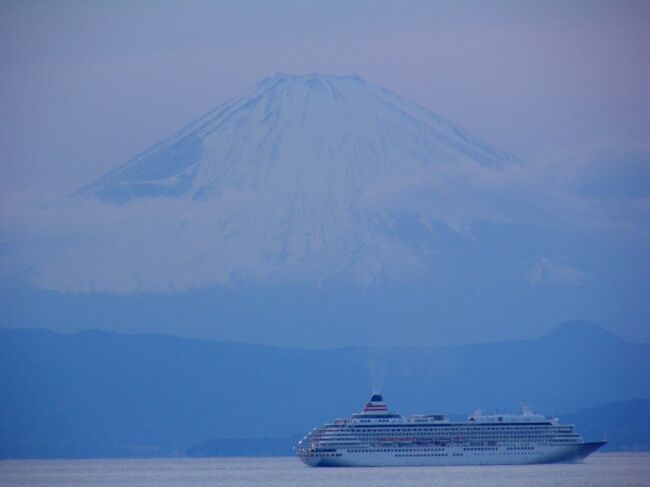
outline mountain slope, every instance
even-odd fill
[[[112,244],[126,254],[139,246],[156,248],[154,255],[123,256],[115,265],[131,262],[122,275],[132,276],[132,284],[116,283],[114,269],[94,269],[87,279],[94,290],[112,290],[122,287],[144,290],[173,290],[206,285],[230,285],[237,281],[323,282],[335,277],[363,286],[417,276],[429,270],[428,258],[435,250],[432,217],[459,228],[476,213],[489,214],[489,205],[455,201],[466,197],[477,200],[470,180],[477,177],[500,178],[499,174],[515,163],[512,158],[449,122],[386,89],[353,76],[330,76],[315,74],[303,76],[277,75],[263,80],[241,96],[226,103],[130,161],[76,191],[74,204],[107,203],[98,211],[118,220],[114,227],[130,229],[127,236],[114,236]],[[419,238],[402,230],[415,220]],[[158,262],[174,254],[180,265]],[[178,248],[187,250],[176,257]],[[442,200],[432,204],[431,197]]]
[[[468,162],[496,169],[511,161],[510,157],[445,120],[390,91],[354,76],[331,76],[316,74],[297,76],[279,74],[263,80],[243,95],[220,106],[176,134],[80,190],[112,203],[124,203],[131,199],[161,196],[185,196],[197,199],[222,198],[230,191],[276,191],[288,189],[304,198],[314,198],[314,202],[346,204],[354,197],[397,176],[418,176],[423,167]]]
[[[455,413],[470,412],[479,407],[485,411],[517,409],[520,400],[547,414],[577,410],[609,402],[650,396],[650,387],[645,377],[650,364],[650,346],[627,343],[615,337],[604,342],[599,331],[583,334],[580,341],[569,341],[552,335],[536,340],[434,348],[395,347],[307,350],[200,341],[157,335],[128,336],[96,331],[62,335],[40,330],[0,330],[0,421],[1,457],[155,456],[177,454],[209,438],[281,438],[305,431],[335,416],[351,414],[361,406],[374,387],[382,390],[391,408],[406,414],[429,412]]]

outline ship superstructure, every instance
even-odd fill
[[[311,466],[373,466],[521,464],[567,462],[579,462],[606,442],[585,442],[572,425],[562,425],[557,418],[535,414],[526,409],[520,414],[484,415],[478,412],[470,416],[467,421],[460,422],[450,421],[446,416],[437,414],[405,416],[389,411],[380,394],[374,394],[361,413],[352,414],[351,418],[337,419],[313,430],[300,441],[296,448],[297,454],[304,463]]]

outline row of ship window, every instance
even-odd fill
[[[402,452],[407,451],[445,451],[445,448],[436,447],[434,448],[426,448],[421,447],[417,448],[395,448],[388,451],[398,451]],[[463,450],[469,451],[490,450],[496,450],[500,447],[494,446],[471,446],[467,447],[463,447]],[[532,450],[535,448],[531,446],[507,446],[506,449],[509,450]],[[354,445],[347,443],[340,443],[331,446],[335,446],[338,448],[342,448],[349,447]],[[378,451],[385,451],[383,450],[375,450]]]
[[[402,453],[395,456],[448,456],[448,453],[412,453],[404,454],[404,452],[420,452],[424,451],[429,452],[439,452],[439,449],[349,449],[348,453],[368,453],[389,452]],[[495,447],[465,447],[463,451],[472,451],[485,452],[496,451],[499,449]],[[529,451],[534,450],[534,447],[507,447],[507,450],[524,450]],[[333,454],[320,452],[316,455],[323,456],[341,456],[341,454]],[[462,453],[453,453],[453,456],[462,456]]]
[[[459,443],[473,441],[485,441],[512,440],[547,441],[559,441],[573,439],[572,437],[565,437],[565,438],[550,436],[541,436],[520,435],[516,436],[508,436],[504,437],[500,436],[478,436],[466,437],[461,440],[453,438],[415,438],[412,440],[421,441],[427,440],[429,441],[450,442]],[[378,440],[375,438],[364,436],[359,436],[360,440]],[[405,442],[411,440],[403,439],[396,439],[391,442]]]
[[[432,456],[448,456],[448,453],[410,453],[406,454],[405,451],[411,452],[416,451],[433,451],[435,450],[424,449],[420,449],[416,450],[412,449],[352,449],[347,451],[350,453],[368,453],[389,452],[402,453],[394,455],[397,457]]]
[[[493,434],[480,434],[458,435],[450,435],[450,436],[479,437],[501,437],[505,436],[509,437],[518,436],[552,437],[572,437],[578,435],[564,434],[556,434],[544,432],[518,432],[510,434],[495,433]],[[384,436],[380,434],[361,433],[350,437],[371,437]],[[423,437],[432,437],[430,433],[416,434],[410,436]],[[321,436],[320,438],[338,438],[342,436],[331,435],[333,436]],[[432,436],[438,438],[442,438],[442,436]]]
[[[425,432],[381,432],[360,432],[353,435],[321,435],[318,437],[326,438],[368,436],[381,436],[385,435],[394,436],[400,435],[409,436],[486,436],[503,436],[526,435],[533,435],[538,436],[542,435],[551,436],[573,436],[577,434],[565,433],[560,433],[548,431],[526,431],[504,432],[472,432],[468,433],[431,431]]]
[[[406,431],[408,432],[398,431],[358,431],[351,434],[322,433],[314,436],[325,437],[346,437],[390,435],[419,436],[427,436],[431,435],[436,436],[502,436],[525,435],[529,435],[572,436],[577,436],[577,433],[550,431],[510,431],[512,432],[497,431],[493,432],[489,431],[472,432],[452,431]]]
[[[393,438],[392,442],[421,441],[428,441],[432,442],[441,441],[458,443],[476,441],[500,441],[504,442],[517,441],[533,441],[566,442],[570,440],[576,441],[580,435],[551,435],[529,434],[517,434],[515,435],[474,435],[450,437],[431,437],[416,435],[406,438]],[[361,441],[376,441],[380,439],[389,442],[390,438],[383,438],[379,435],[360,434],[355,436],[347,438],[327,437],[313,437],[312,441],[328,443],[335,443],[341,445],[353,445]],[[346,439],[351,440],[346,443]]]
[[[445,450],[437,448],[399,448],[397,449],[349,449],[348,452],[408,452],[424,452],[422,451],[431,452],[440,452]]]
[[[348,453],[375,453],[384,452],[389,453],[394,452],[396,457],[445,457],[450,455],[447,453],[397,453],[405,450],[385,449],[353,449],[348,451]],[[495,450],[497,449],[468,448],[464,448],[465,451],[477,451],[482,454],[494,455],[497,453],[491,450]],[[316,456],[341,456],[341,454],[316,454]],[[532,454],[535,452],[529,451],[518,451],[514,453],[525,454]],[[452,456],[463,456],[463,453],[452,453]],[[314,457],[314,454],[309,455]],[[525,450],[529,450],[527,447]],[[533,451],[533,448],[529,449]]]
[[[432,456],[441,457],[445,457],[449,455],[445,453],[446,454],[396,454],[395,457],[434,457]]]
[[[444,429],[487,430],[497,430],[520,429],[528,428],[529,429],[557,429],[568,430],[574,427],[570,425],[527,424],[517,425],[504,424],[500,425],[459,425],[461,426],[443,424],[423,425],[385,425],[327,425],[326,427],[339,430],[350,429],[378,429],[383,428],[407,430],[430,429]]]
[[[546,430],[522,430],[522,429],[510,431],[499,430],[495,431],[485,430],[472,431],[460,430],[433,430],[427,429],[405,430],[401,430],[382,429],[378,430],[364,430],[344,431],[340,432],[334,431],[322,431],[313,434],[323,436],[354,436],[362,434],[369,435],[388,434],[399,434],[410,435],[425,434],[448,435],[484,435],[489,434],[493,435],[502,434],[542,434],[565,435],[573,435],[578,434],[573,431],[563,431],[544,429]]]
[[[377,453],[381,452],[392,453],[396,453],[394,457],[446,457],[450,455],[447,453],[397,453],[399,452],[403,452],[403,450],[386,449],[353,449],[348,451],[350,453]],[[493,455],[497,454],[491,449],[469,448],[465,448],[466,451],[477,451],[482,454]],[[452,453],[452,456],[463,456],[463,453]],[[334,455],[326,454],[322,456],[340,456],[340,454]],[[533,452],[519,452],[524,454]]]

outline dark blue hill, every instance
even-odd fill
[[[561,417],[564,421],[575,424],[578,430],[586,437],[601,439],[605,438],[608,442],[603,451],[650,451],[650,398],[644,399],[633,399],[626,401],[611,403],[584,410]]]

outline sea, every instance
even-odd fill
[[[61,487],[211,487],[229,486],[236,487],[263,486],[267,487],[317,486],[340,487],[354,486],[367,487],[420,487],[433,486],[512,487],[516,486],[537,487],[564,486],[587,487],[627,487],[650,486],[650,452],[638,453],[595,453],[580,464],[563,464],[516,466],[412,467],[358,468],[309,468],[293,457],[269,458],[217,458],[195,459],[185,458],[149,459],[36,460],[0,460],[0,486]]]

